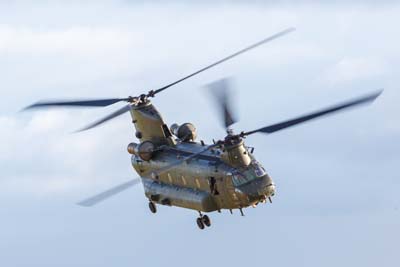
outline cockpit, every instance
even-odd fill
[[[240,186],[267,175],[266,171],[262,165],[257,161],[256,160],[252,160],[250,164],[246,167],[245,168],[238,171],[233,174],[232,178],[234,186]]]

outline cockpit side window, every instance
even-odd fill
[[[239,186],[248,182],[252,180],[250,177],[246,177],[246,176],[238,172],[236,173],[234,173],[232,179],[233,183],[235,186]]]

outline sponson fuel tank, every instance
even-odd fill
[[[150,200],[164,205],[168,205],[175,206],[207,212],[218,210],[217,204],[215,202],[210,193],[204,191],[172,185],[146,178],[142,178],[143,186],[144,184],[145,194]]]

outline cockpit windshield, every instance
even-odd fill
[[[262,167],[260,163],[254,160],[253,160],[250,165],[243,170],[238,171],[233,174],[233,183],[235,186],[239,186],[249,182],[266,175],[266,170]]]
[[[266,175],[266,171],[260,163],[254,160],[251,165],[253,165],[255,174],[257,177],[261,177],[265,175]]]

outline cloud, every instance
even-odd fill
[[[237,129],[251,129],[276,119],[290,117],[308,108],[308,103],[328,103],[324,95],[318,95],[314,92],[325,92],[326,85],[333,87],[359,82],[364,84],[371,78],[386,77],[388,66],[399,62],[395,55],[399,41],[389,27],[397,15],[398,7],[374,9],[349,6],[342,4],[327,8],[322,5],[307,5],[293,7],[240,5],[194,6],[173,3],[136,5],[114,4],[100,5],[94,2],[82,5],[42,5],[32,10],[25,6],[11,16],[2,11],[5,19],[0,26],[0,70],[3,75],[1,83],[4,104],[0,106],[2,130],[0,137],[9,141],[2,144],[1,162],[7,167],[7,176],[31,178],[57,176],[61,182],[66,172],[74,177],[70,184],[108,182],[111,176],[124,178],[132,173],[125,147],[133,138],[133,129],[127,118],[113,122],[109,125],[81,135],[73,136],[65,134],[108,112],[112,112],[113,108],[102,111],[46,112],[35,113],[30,117],[9,115],[12,111],[39,99],[50,97],[121,97],[139,93],[175,80],[261,38],[290,26],[297,26],[296,32],[185,82],[154,100],[163,115],[171,121],[195,121],[203,136],[211,139],[222,134],[216,122],[212,124],[204,119],[214,116],[208,103],[198,88],[210,81],[229,75],[237,75],[241,96],[237,107],[242,107],[243,119]],[[307,131],[294,137],[304,140],[309,137]],[[62,182],[55,190],[65,187],[65,193],[72,189]],[[176,105],[177,98],[186,100]],[[24,166],[25,173],[21,173],[20,163]],[[385,37],[370,40],[370,36]],[[40,191],[41,184],[37,183],[36,190]],[[369,40],[368,46],[359,46]]]
[[[132,46],[132,43],[139,43],[144,41],[138,36],[133,39],[131,34],[117,29],[103,29],[84,27],[78,27],[59,30],[37,30],[25,27],[21,28],[8,25],[0,25],[0,52],[12,56],[13,54],[26,56],[30,54],[39,54],[48,56],[55,54],[64,53],[68,55],[79,56],[91,56],[121,49],[125,50]]]
[[[362,57],[364,58],[344,58],[340,60],[333,65],[329,67],[324,71],[322,75],[321,80],[326,82],[332,85],[342,85],[347,83],[356,82],[363,80],[367,80],[381,77],[388,73],[388,67],[386,63],[381,60],[377,59],[368,58]]]
[[[129,138],[124,138],[120,135],[120,140],[105,143],[104,135],[99,135],[95,133],[69,134],[72,129],[77,129],[78,125],[82,125],[94,119],[84,114],[76,115],[80,112],[53,111],[37,112],[30,116],[23,114],[19,116],[0,116],[0,139],[5,141],[0,143],[0,159],[2,174],[0,181],[0,186],[5,194],[24,194],[29,193],[35,195],[76,193],[88,188],[94,189],[113,185],[119,181],[128,180],[133,175],[129,167],[129,156],[122,148],[129,142]],[[102,128],[111,135],[126,128],[123,120],[116,120],[111,128]],[[117,157],[113,156],[116,142],[122,152]],[[99,165],[109,165],[100,172],[95,171]],[[116,170],[117,166],[121,166],[121,171]],[[115,158],[121,159],[115,163]],[[125,121],[129,121],[127,116]]]

